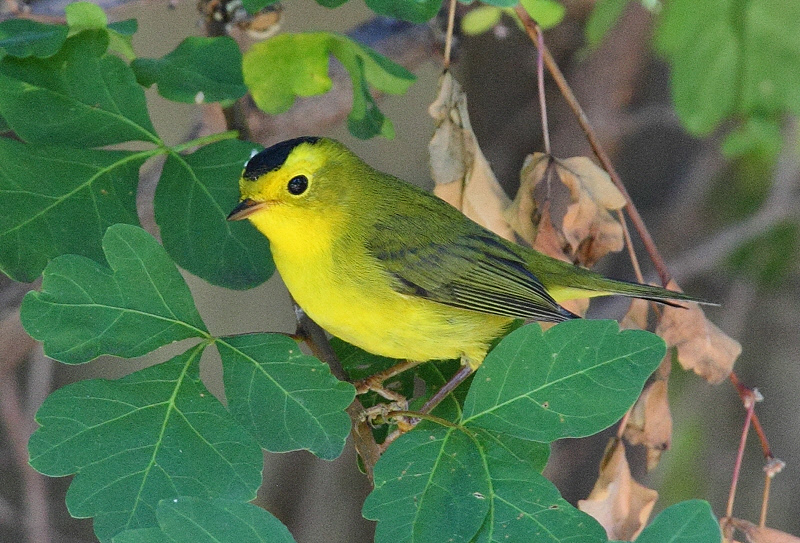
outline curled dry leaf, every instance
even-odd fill
[[[611,439],[600,465],[599,477],[587,500],[578,500],[578,508],[594,517],[605,529],[610,539],[624,540],[629,541],[634,539],[645,526],[658,496],[657,492],[641,485],[632,478],[626,457],[623,441],[616,439]]]
[[[623,228],[611,212],[621,209],[626,202],[624,197],[611,181],[608,174],[587,157],[574,157],[562,160],[538,152],[527,158],[521,173],[521,185],[516,197],[506,212],[506,217],[513,228],[522,238],[532,244],[537,236],[537,230],[544,227],[542,208],[548,202],[550,220],[556,232],[560,232],[561,244],[567,247],[571,259],[586,266],[591,266],[608,252],[619,251],[624,247]]]
[[[672,420],[668,397],[668,380],[671,368],[672,356],[669,352],[655,373],[653,379],[645,388],[633,407],[625,429],[624,437],[633,445],[644,445],[647,449],[647,468],[649,472],[658,465],[662,452],[670,447],[672,431]]]
[[[668,346],[677,348],[679,362],[684,369],[690,369],[711,383],[716,384],[728,377],[735,361],[741,353],[741,344],[724,333],[715,325],[707,319],[702,309],[697,304],[689,303],[688,309],[671,307],[665,307],[655,332],[664,339]],[[672,281],[666,286],[670,289],[678,290],[677,284]]]
[[[800,538],[790,534],[772,528],[762,527],[741,519],[729,518],[727,524],[734,527],[746,535],[748,543],[800,543]]]
[[[436,130],[429,144],[432,177],[435,182],[434,194],[461,210],[467,217],[507,239],[515,240],[514,233],[504,217],[503,212],[510,204],[510,200],[496,179],[487,160],[480,149],[469,120],[466,96],[457,82],[448,71],[440,79],[440,89],[436,99],[429,107],[429,113],[435,122]]]

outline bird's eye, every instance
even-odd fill
[[[292,178],[288,183],[287,188],[290,194],[295,195],[299,195],[306,191],[308,187],[308,178],[303,175],[299,175]]]

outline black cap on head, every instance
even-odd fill
[[[293,149],[303,143],[307,143],[314,144],[321,138],[305,136],[284,141],[276,144],[258,153],[247,161],[242,177],[249,180],[255,180],[264,174],[277,169],[282,166]]]

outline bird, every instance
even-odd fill
[[[579,317],[559,304],[573,298],[620,295],[674,305],[676,301],[700,301],[686,294],[648,285],[610,279],[590,270],[549,256],[504,239],[474,222],[451,205],[418,187],[371,167],[339,141],[323,137],[304,136],[277,143],[253,155],[246,163],[239,182],[240,201],[227,217],[232,221],[248,219],[269,241],[274,263],[291,295],[308,316],[333,335],[373,354],[418,362],[445,359],[461,359],[465,377],[480,366],[494,340],[502,336],[516,319],[556,323]]]

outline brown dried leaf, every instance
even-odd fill
[[[672,420],[668,398],[668,379],[672,360],[669,353],[662,362],[653,379],[645,388],[635,404],[627,421],[624,436],[632,445],[644,445],[647,449],[647,468],[649,472],[658,465],[662,452],[670,447],[672,431]]]
[[[435,182],[434,194],[460,210],[469,218],[507,239],[515,240],[514,233],[502,213],[510,205],[510,200],[498,182],[478,144],[469,120],[466,96],[450,73],[445,71],[440,80],[439,94],[428,110],[436,125],[435,132],[429,144],[432,177]]]
[[[666,341],[668,346],[677,348],[679,362],[684,369],[690,369],[711,383],[716,384],[728,377],[735,361],[741,353],[741,344],[727,335],[707,319],[702,309],[697,304],[689,303],[686,308],[665,307],[655,332]],[[675,282],[671,281],[667,288],[674,290],[679,290]]]
[[[610,539],[625,540],[633,540],[645,526],[659,493],[637,483],[631,476],[623,442],[617,439],[611,439],[600,465],[599,477],[587,500],[578,500],[578,508],[594,517],[605,529]]]
[[[749,543],[800,543],[800,538],[778,530],[770,528],[758,526],[745,520],[733,518],[727,519],[728,524],[734,527],[745,534]]]
[[[538,228],[545,226],[537,212],[548,201],[550,205],[550,217],[555,230],[560,233],[562,244],[568,247],[571,260],[590,266],[607,253],[622,250],[624,243],[622,227],[611,212],[621,209],[625,204],[624,197],[611,181],[608,174],[587,157],[574,157],[562,160],[538,153],[527,158],[521,173],[521,186],[514,201],[506,213],[506,217],[513,228],[521,237],[532,244]]]
[[[542,153],[535,153],[526,157],[520,173],[520,186],[514,200],[505,212],[505,218],[517,234],[530,245],[534,246],[537,236],[537,231],[548,226],[555,235],[551,220],[541,221],[546,212],[549,217],[549,207],[552,202],[548,201],[537,203],[533,193],[538,182],[544,180],[549,162],[549,156]],[[552,243],[553,247],[558,247],[559,253],[564,242],[559,239],[557,243]],[[545,253],[554,256],[550,251]]]
[[[646,330],[648,327],[648,320],[650,304],[651,303],[646,300],[636,298],[632,299],[628,310],[621,320],[620,325],[620,329],[639,329]]]

